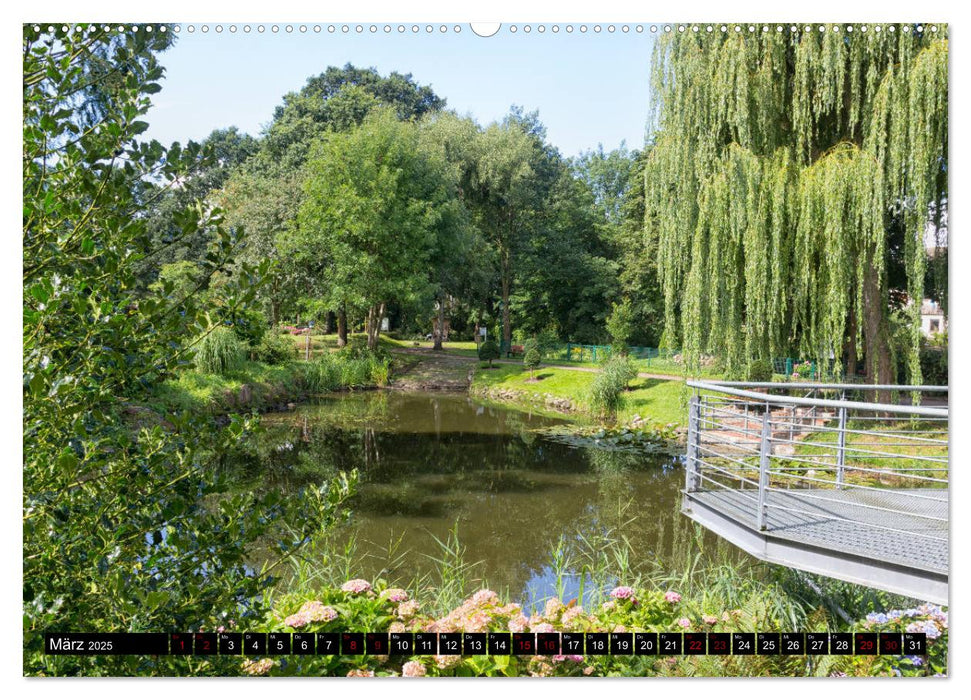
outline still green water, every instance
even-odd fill
[[[360,392],[335,395],[287,413],[266,415],[258,458],[249,460],[248,470],[264,484],[289,489],[324,480],[339,470],[359,469],[360,481],[349,522],[337,535],[338,545],[353,541],[352,568],[354,575],[406,585],[422,575],[435,582],[445,543],[455,528],[462,547],[467,576],[477,585],[488,585],[528,607],[558,593],[569,599],[584,591],[628,581],[636,575],[678,570],[711,538],[700,534],[679,512],[679,490],[683,482],[682,458],[636,450],[621,451],[569,444],[548,434],[566,421],[481,404],[465,395],[386,392]]]

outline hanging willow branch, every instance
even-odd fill
[[[919,382],[919,318],[926,264],[925,231],[939,225],[947,198],[947,28],[932,33],[915,25],[849,28],[816,25],[793,32],[673,32],[658,39],[652,69],[654,143],[645,173],[647,239],[654,243],[665,300],[665,345],[683,347],[688,363],[696,363],[704,352],[722,355],[729,372],[738,373],[748,361],[789,354],[839,362],[850,345],[863,351],[874,379],[893,380],[888,325],[892,291],[907,294],[910,329],[909,373],[911,381]],[[887,243],[893,221],[903,221],[905,281],[892,290],[887,272],[891,250]]]

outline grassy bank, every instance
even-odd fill
[[[550,398],[570,403],[568,408],[564,402],[561,407],[584,415],[589,413],[589,392],[596,375],[590,372],[544,367],[535,372],[535,381],[531,381],[529,373],[521,365],[501,364],[490,368],[478,367],[473,378],[472,393],[525,406],[539,404],[547,407],[556,405]],[[649,426],[662,426],[673,424],[680,427],[686,423],[686,412],[683,402],[684,398],[684,381],[638,378],[631,382],[630,390],[625,393],[623,406],[616,417],[619,424],[629,424],[639,419]]]
[[[183,371],[178,376],[165,381],[154,388],[148,402],[152,407],[167,410],[197,410],[217,414],[235,411],[260,410],[303,399],[316,394],[350,388],[355,389],[372,388],[387,385],[390,371],[389,362],[370,357],[350,357],[326,353],[309,362],[296,360],[277,365],[253,361],[245,361],[235,370],[221,374],[206,373],[193,369]]]

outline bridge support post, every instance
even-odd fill
[[[766,491],[768,487],[771,452],[771,406],[767,401],[763,418],[759,454],[759,477],[758,500],[756,519],[758,530],[766,530]]]
[[[845,406],[839,409],[837,461],[836,480],[836,489],[844,489],[845,456],[846,448],[846,434],[847,410]]]
[[[689,400],[689,415],[688,426],[686,483],[685,487],[687,492],[692,492],[698,490],[700,486],[700,475],[698,463],[698,451],[700,440],[700,403],[701,397],[695,393]]]

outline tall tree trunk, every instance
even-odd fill
[[[504,251],[502,258],[502,270],[501,274],[502,278],[501,282],[502,288],[502,327],[503,338],[508,348],[511,343],[511,328],[509,304],[510,290],[510,263],[508,251]]]
[[[336,318],[336,314],[332,311],[328,311],[325,315],[324,320],[324,334],[329,334],[333,332],[334,327]]]
[[[887,299],[878,281],[878,273],[872,264],[863,278],[864,312],[863,324],[868,378],[871,384],[893,384],[894,378],[886,317]],[[879,390],[874,393],[874,400],[881,403],[889,403],[891,398],[890,390]]]
[[[347,326],[346,305],[342,304],[337,316],[337,333],[338,331],[337,347],[342,348],[346,346],[348,337]]]
[[[386,304],[382,303],[376,306],[372,305],[369,309],[366,323],[367,343],[368,349],[372,351],[376,350],[381,328],[381,323],[385,312]]]
[[[858,360],[856,339],[858,326],[856,315],[856,305],[851,305],[848,323],[848,336],[844,348],[844,373],[847,379],[850,379],[856,375],[856,369]],[[852,293],[850,299],[854,298]]]
[[[271,322],[274,327],[278,325],[279,319],[279,303],[277,299],[277,295],[275,293],[270,303],[271,313]]]
[[[444,331],[445,311],[445,305],[444,296],[439,299],[436,327],[433,333],[433,337],[434,341],[433,350],[440,351],[443,349],[442,343]]]

